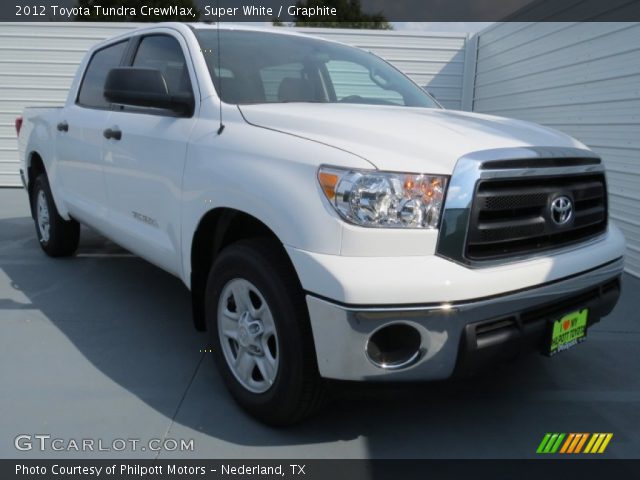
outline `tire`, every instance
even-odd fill
[[[44,252],[51,257],[63,257],[73,255],[79,245],[80,231],[80,226],[78,222],[72,219],[68,221],[63,219],[59,214],[54,202],[46,175],[40,174],[35,180],[31,195],[31,204],[38,240]]]
[[[274,426],[284,426],[298,422],[313,413],[321,404],[324,397],[324,385],[318,374],[315,352],[305,300],[299,281],[280,244],[267,239],[251,239],[234,243],[223,250],[214,263],[209,274],[206,289],[205,315],[214,358],[220,373],[231,394],[244,410],[262,422]]]

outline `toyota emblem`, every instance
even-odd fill
[[[550,214],[551,218],[555,224],[559,226],[567,224],[571,220],[573,216],[573,203],[571,199],[567,196],[559,196],[553,200],[550,206]]]

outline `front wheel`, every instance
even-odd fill
[[[226,385],[238,403],[249,413],[265,423],[279,426],[295,423],[312,413],[321,403],[323,388],[318,373],[313,342],[303,293],[296,276],[280,245],[268,240],[248,240],[233,244],[223,250],[212,267],[206,287],[206,320],[215,360]]]

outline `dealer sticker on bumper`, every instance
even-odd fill
[[[559,352],[566,350],[582,342],[586,339],[587,323],[588,310],[587,308],[570,313],[553,322],[549,355],[554,355]]]

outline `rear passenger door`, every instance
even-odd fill
[[[132,251],[167,270],[179,275],[181,271],[180,246],[180,214],[182,179],[188,142],[195,120],[195,113],[188,117],[161,109],[124,106],[116,106],[112,111],[107,128],[121,133],[120,138],[110,138],[106,143],[104,158],[105,174],[111,218],[117,241]],[[153,33],[133,40],[129,64],[134,66],[157,69],[162,73],[170,94],[190,94],[193,98],[196,112],[199,102],[195,77],[185,41],[180,36],[167,33]]]
[[[56,182],[60,187],[65,203],[73,216],[84,223],[103,229],[108,209],[103,164],[103,158],[105,142],[103,131],[107,124],[110,113],[110,103],[103,97],[104,85],[108,72],[122,63],[128,44],[128,39],[104,47],[93,53],[85,69],[75,102],[62,109],[60,118],[57,124],[53,126],[56,137],[56,152],[60,175]]]

